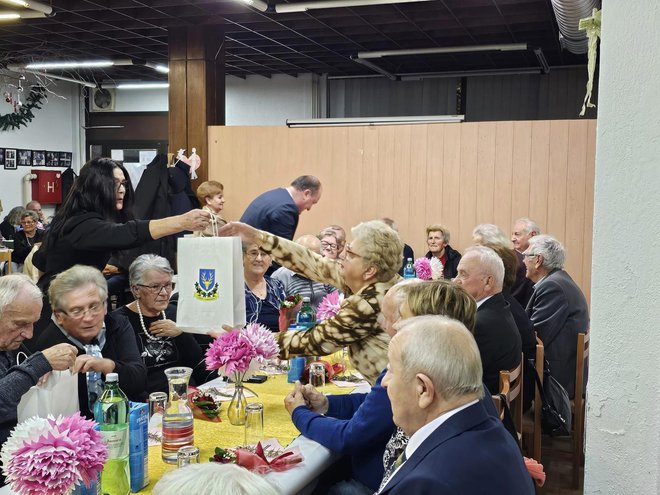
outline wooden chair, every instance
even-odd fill
[[[512,415],[515,429],[518,435],[518,443],[521,447],[522,431],[522,409],[523,403],[522,399],[523,379],[523,371],[524,355],[518,366],[510,370],[504,370],[500,371],[500,388],[499,395],[504,397]],[[499,407],[500,418],[503,419],[504,412],[504,408],[499,399],[496,402],[496,407]]]
[[[584,435],[585,405],[586,403],[583,391],[585,381],[584,371],[588,366],[590,333],[588,329],[585,333],[579,333],[577,339],[576,373],[575,384],[575,397],[571,403],[573,415],[572,450],[573,476],[573,486],[578,489],[580,467],[584,465]]]
[[[536,385],[532,410],[523,416],[523,421],[522,428],[524,444],[527,446],[527,454],[538,462],[541,462],[541,442],[542,434],[541,415],[542,403],[540,391]],[[542,385],[543,384],[544,348],[542,341],[537,337],[536,353],[535,358],[535,370],[539,377]]]

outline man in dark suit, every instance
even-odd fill
[[[541,234],[541,230],[535,221],[527,217],[522,217],[515,221],[512,229],[511,242],[515,251],[518,261],[518,271],[515,284],[511,287],[511,293],[523,307],[526,307],[533,292],[533,285],[525,276],[526,271],[522,253],[528,248],[530,239],[535,236]]]
[[[382,382],[391,401],[394,422],[411,438],[396,464],[397,468],[378,493],[392,495],[428,494],[439,495],[450,494],[473,495],[487,493],[502,493],[520,495],[534,494],[534,489],[517,444],[498,419],[489,415],[480,399],[483,390],[481,382],[482,371],[479,351],[472,336],[461,322],[441,316],[424,316],[407,319],[390,343],[388,370]]]
[[[255,198],[248,206],[240,219],[241,222],[246,223],[256,228],[287,239],[292,240],[296,230],[300,213],[310,209],[319,201],[322,191],[322,187],[319,179],[313,176],[305,175],[297,178],[286,188],[279,188],[268,191]]]
[[[455,283],[462,285],[477,303],[477,318],[474,334],[481,356],[483,371],[483,381],[493,395],[499,392],[499,372],[516,367],[520,363],[522,351],[521,337],[510,310],[510,305],[504,298],[502,294],[504,267],[502,260],[492,249],[484,246],[474,246],[466,250],[458,265],[458,275],[453,279]]]
[[[588,330],[590,322],[588,305],[582,291],[563,268],[565,259],[565,249],[558,240],[548,235],[539,235],[530,239],[528,248],[524,253],[527,277],[535,283],[534,291],[526,309],[545,348],[545,356],[549,363],[552,376],[556,378],[568,392],[570,399],[575,395],[575,372],[577,347],[577,334]],[[585,387],[587,381],[585,369]]]

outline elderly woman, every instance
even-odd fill
[[[284,289],[281,282],[266,275],[267,271],[273,262],[270,254],[263,250],[255,243],[243,242],[243,259],[245,286],[246,322],[251,323],[260,323],[274,332],[280,331],[278,322],[280,303],[285,297]]]
[[[195,236],[210,237],[215,236],[218,229],[227,223],[220,213],[224,207],[225,200],[224,197],[224,188],[223,184],[217,181],[206,181],[199,185],[196,191],[196,195],[202,209],[210,213],[211,217],[210,225],[202,232],[197,232]]]
[[[61,343],[67,343],[75,346],[79,354],[73,367],[73,372],[79,373],[78,386],[79,401],[81,413],[89,418],[93,418],[93,405],[102,389],[98,378],[112,372],[119,373],[119,385],[131,401],[143,401],[147,380],[147,372],[137,347],[133,330],[125,317],[106,314],[107,286],[105,279],[100,271],[92,267],[81,265],[75,265],[56,276],[50,285],[48,294],[53,313],[53,318],[36,342],[34,347],[39,351]]]
[[[346,246],[346,258],[336,263],[293,242],[237,222],[231,222],[220,230],[220,234],[225,236],[240,235],[244,242],[257,246],[261,251],[272,254],[276,261],[312,280],[332,285],[343,291],[346,296],[337,314],[305,331],[286,331],[278,335],[282,358],[288,359],[292,355],[329,355],[345,346],[349,346],[349,356],[353,365],[372,385],[387,363],[387,351],[389,338],[379,323],[382,299],[388,289],[400,278],[397,273],[401,263],[402,244],[397,233],[381,221],[370,221],[359,224],[352,229],[352,242]]]
[[[207,374],[203,365],[204,356],[200,346],[191,334],[183,333],[176,325],[176,306],[168,303],[173,287],[172,281],[173,271],[165,258],[150,253],[137,257],[129,269],[129,282],[135,301],[114,311],[111,315],[127,318],[132,327],[140,354],[147,369],[147,384],[145,397],[151,392],[168,390],[168,382],[163,370],[171,367],[184,366],[193,368],[192,385],[205,383]]]
[[[44,230],[36,228],[40,218],[36,212],[30,210],[26,210],[21,216],[20,223],[23,229],[16,232],[14,236],[14,250],[12,254],[12,263],[17,263],[16,271],[20,270],[26,258],[36,243],[40,243],[44,235]]]
[[[458,264],[461,258],[461,254],[449,245],[450,233],[446,226],[439,224],[432,224],[426,228],[428,251],[425,256],[429,259],[435,258],[439,259],[443,266],[443,274],[445,279],[452,279],[458,274],[457,270]]]
[[[0,225],[0,232],[3,238],[9,240],[13,239],[19,225],[21,217],[26,210],[22,206],[18,206],[11,209],[4,219]]]

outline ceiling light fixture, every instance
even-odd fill
[[[117,89],[153,89],[168,88],[170,83],[164,82],[147,82],[145,83],[118,83],[116,86]],[[105,88],[110,86],[104,85]]]
[[[326,127],[361,126],[392,125],[407,125],[418,124],[441,123],[448,123],[463,122],[465,115],[432,115],[430,116],[414,116],[392,117],[375,117],[341,118],[309,119],[294,120],[286,119],[286,125],[291,128]]]
[[[169,74],[169,67],[161,64],[157,64],[149,62],[144,62],[144,66],[155,70],[158,72],[167,74],[168,72]]]
[[[357,53],[357,58],[362,59],[369,59],[393,56],[425,55],[434,54],[465,53],[473,52],[496,51],[524,51],[529,48],[527,44],[523,43],[517,43],[515,44],[503,44],[477,45],[446,47],[439,47],[412,49],[389,50],[373,51],[365,51]]]
[[[20,19],[21,15],[17,13],[9,12],[2,12],[4,13],[0,13],[0,20],[9,20]]]
[[[37,1],[25,0],[0,0],[0,2],[13,5],[40,12],[46,15],[51,15],[53,11],[51,6]]]
[[[112,61],[73,61],[69,62],[61,61],[55,62],[45,62],[29,63],[24,66],[25,69],[42,70],[51,69],[87,68],[108,67],[115,65]]]
[[[269,11],[270,9],[269,5],[265,1],[259,0],[242,0],[242,2],[263,12]]]
[[[420,2],[431,1],[429,0],[325,0],[323,1],[318,1],[294,3],[275,5],[275,12],[280,13],[305,12],[309,10],[335,8],[345,8],[380,5],[404,3]]]

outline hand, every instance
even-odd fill
[[[104,276],[105,275],[110,275],[119,273],[119,269],[115,266],[107,263],[102,272]]]
[[[210,213],[200,209],[195,209],[181,215],[182,223],[182,230],[197,231],[204,231],[210,223]]]
[[[86,354],[84,354],[77,357],[74,364],[72,372],[75,373],[85,373],[91,371],[97,371],[106,374],[113,372],[115,368],[115,362],[109,359],[91,356]]]
[[[239,236],[243,242],[256,244],[261,247],[263,240],[261,230],[256,229],[250,225],[239,222],[229,222],[218,230],[218,236],[224,237],[233,236]]]
[[[301,391],[303,395],[311,410],[317,413],[322,414],[326,414],[328,410],[329,406],[329,402],[327,397],[316,389],[310,384],[307,384],[302,387]]]
[[[42,351],[42,353],[49,363],[53,370],[57,370],[59,371],[69,369],[74,365],[78,351],[75,346],[66,343],[62,343],[46,349]]]
[[[285,407],[291,416],[296,408],[300,406],[308,406],[302,393],[302,386],[300,382],[296,380],[294,390],[285,397],[284,402]]]
[[[39,386],[45,384],[51,375],[51,372],[48,372],[41,377],[39,379],[37,382],[37,386]]]
[[[177,327],[175,322],[168,320],[157,320],[152,323],[149,328],[149,333],[155,337],[176,337],[182,334],[182,330]]]
[[[223,324],[222,326],[222,330],[209,330],[206,334],[213,338],[215,338],[214,339],[225,333],[230,332],[235,328],[229,325]]]

